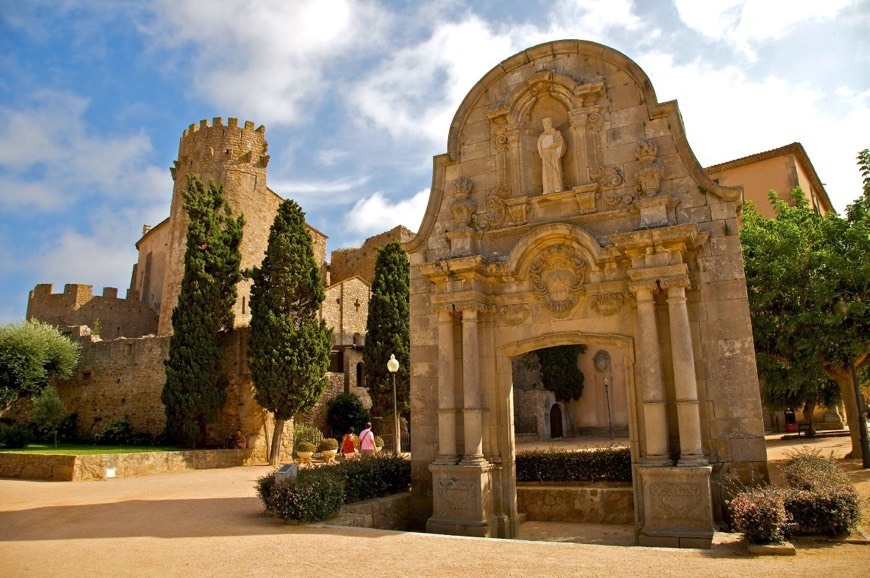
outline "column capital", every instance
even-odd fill
[[[651,299],[651,295],[659,288],[655,280],[640,280],[636,281],[630,282],[628,286],[628,290],[635,295],[636,299],[641,300],[642,297],[647,296],[645,300]]]
[[[679,275],[678,276],[666,277],[659,280],[659,283],[662,288],[668,291],[669,296],[675,296],[683,294],[686,289],[691,289],[691,283],[687,275]]]

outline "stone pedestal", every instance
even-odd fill
[[[692,548],[711,548],[713,533],[713,523],[710,478],[712,467],[639,467],[643,499],[643,515],[644,522],[639,534],[639,545],[644,546]]]
[[[492,465],[488,463],[470,465],[429,465],[433,482],[433,516],[427,521],[426,528],[427,532],[433,533],[482,537],[498,537],[498,521],[494,513],[492,491]]]

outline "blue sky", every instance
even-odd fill
[[[660,101],[678,100],[693,152],[705,167],[797,141],[803,144],[838,211],[861,193],[855,155],[870,144],[870,0],[682,0],[660,1],[602,0],[500,1],[252,0],[0,0],[0,322],[23,320],[28,292],[38,283],[54,283],[56,293],[66,283],[93,284],[98,295],[104,285],[127,289],[143,224],[155,225],[168,215],[172,185],[169,173],[183,129],[201,119],[234,117],[265,125],[270,148],[269,186],[282,196],[295,198],[307,212],[309,223],[330,236],[328,251],[352,245],[401,223],[416,231],[427,202],[433,155],[445,152],[448,127],[456,108],[477,80],[500,61],[529,46],[556,39],[576,38],[601,42],[626,54],[649,74]]]

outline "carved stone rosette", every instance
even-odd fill
[[[556,245],[543,250],[538,258],[533,261],[529,270],[532,289],[548,310],[558,317],[567,316],[576,304],[583,291],[585,271],[587,267],[586,260],[572,247],[564,245]]]
[[[625,296],[620,293],[604,293],[593,295],[590,299],[590,305],[593,310],[599,314],[605,316],[611,316],[616,314],[622,307],[625,301]]]
[[[636,173],[637,187],[638,191],[643,195],[648,196],[653,196],[659,193],[663,176],[663,172],[662,168],[656,161],[657,148],[653,142],[647,139],[641,139],[638,143],[635,153],[637,158],[641,163]]]

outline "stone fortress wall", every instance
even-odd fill
[[[330,278],[330,283],[334,284],[356,275],[370,284],[373,283],[375,265],[377,258],[377,249],[393,241],[406,242],[413,238],[413,233],[405,227],[400,225],[390,230],[366,239],[360,248],[352,249],[343,249],[332,252],[329,266]]]
[[[187,223],[182,201],[188,174],[195,174],[205,183],[212,181],[221,186],[234,215],[243,214],[246,220],[241,248],[243,269],[259,265],[265,253],[269,232],[282,199],[266,185],[266,169],[269,159],[264,127],[219,118],[190,125],[180,139],[178,157],[171,170],[175,183],[169,218],[154,227],[146,225],[136,245],[140,256],[133,267],[127,299],[117,299],[117,289],[105,288],[102,296],[94,296],[90,285],[67,285],[63,294],[52,294],[52,285],[42,284],[31,291],[27,316],[59,327],[82,343],[82,362],[73,378],[57,385],[68,411],[77,413],[79,431],[95,433],[117,421],[127,421],[134,430],[158,435],[165,426],[164,407],[160,398],[165,377],[163,361],[167,358],[172,312],[177,302],[183,271]],[[378,247],[393,239],[406,240],[412,233],[401,227],[368,240],[362,248],[340,251],[342,277],[329,286],[319,315],[334,328],[335,365],[329,375],[329,387],[318,404],[303,417],[325,430],[327,401],[342,391],[355,391],[366,403],[368,394],[358,388],[361,381],[361,349],[367,316],[370,287]],[[271,417],[254,400],[247,354],[250,281],[241,281],[234,310],[236,329],[227,336],[223,348],[222,368],[229,381],[227,402],[217,423],[209,427],[206,444],[221,446],[239,428],[248,436],[253,460],[264,458],[272,431]],[[327,279],[326,236],[309,225],[315,260]],[[284,452],[292,452],[292,436],[284,437]],[[91,333],[97,319],[101,328],[100,337]]]
[[[98,322],[100,329],[100,334],[103,339],[113,339],[121,337],[137,337],[157,333],[157,314],[144,302],[139,299],[139,294],[133,290],[128,290],[125,298],[118,298],[118,289],[110,287],[105,287],[101,296],[94,296],[92,285],[66,284],[63,293],[54,294],[52,284],[39,284],[30,292],[27,310],[26,319],[37,319],[56,326],[86,325],[93,329]]]

